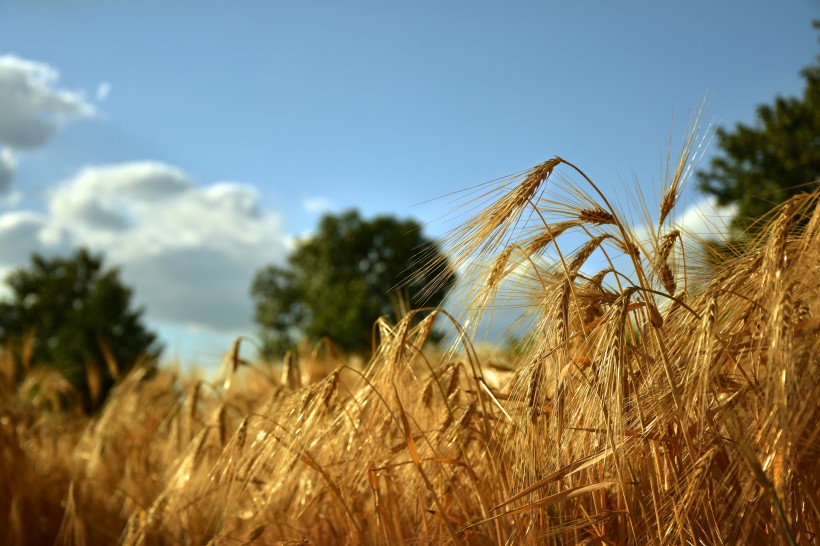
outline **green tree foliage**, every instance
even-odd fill
[[[411,219],[401,220],[388,216],[381,216],[368,220],[362,219],[358,212],[351,210],[337,216],[328,214],[322,218],[317,233],[299,244],[289,257],[286,267],[269,266],[257,272],[251,291],[256,306],[255,319],[260,326],[263,339],[263,352],[268,356],[280,355],[303,336],[312,342],[327,337],[347,351],[363,352],[370,348],[372,327],[375,320],[381,316],[390,314],[397,302],[406,302],[413,308],[439,305],[454,278],[437,244],[425,238],[418,223]],[[444,271],[443,282],[422,300],[420,296],[422,289]],[[436,267],[423,268],[431,263]]]
[[[11,291],[10,300],[0,302],[0,342],[6,351],[12,352],[19,366],[42,365],[57,369],[78,389],[86,411],[92,411],[101,405],[118,375],[127,371],[138,361],[154,362],[162,351],[155,334],[146,329],[141,320],[142,311],[131,308],[131,290],[122,284],[117,269],[103,269],[102,258],[83,249],[69,257],[49,259],[38,255],[32,256],[30,266],[16,270],[7,277],[6,282]]]
[[[820,56],[817,62],[801,71],[806,83],[803,97],[776,98],[773,105],[760,105],[757,110],[757,119],[753,127],[738,123],[733,130],[718,129],[716,135],[721,154],[712,159],[709,170],[698,173],[701,190],[716,197],[719,205],[737,204],[738,208],[734,226],[742,230],[748,229],[751,223],[793,195],[816,188],[820,177]],[[820,25],[815,21],[815,27],[820,29]]]

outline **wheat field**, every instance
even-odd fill
[[[311,354],[289,355],[281,367],[245,362],[240,339],[226,358],[221,376],[213,383],[163,370],[138,369],[120,381],[100,414],[90,417],[50,409],[71,399],[71,386],[53,373],[34,370],[21,380],[7,357],[0,380],[0,537],[2,544],[309,544],[459,545],[563,544],[818,544],[820,516],[820,193],[801,195],[782,205],[742,242],[702,255],[703,242],[674,224],[674,210],[695,149],[691,138],[670,171],[657,206],[637,206],[638,221],[627,218],[579,168],[560,158],[463,193],[458,212],[466,218],[444,242],[452,261],[464,274],[466,316],[453,317],[444,309],[416,310],[394,325],[383,318],[374,327],[375,351],[369,362],[358,364],[336,354],[330,342]],[[472,346],[477,323],[502,305],[520,312],[519,326],[529,333],[521,357],[493,354]],[[435,349],[424,345],[434,326],[453,332],[454,344]]]

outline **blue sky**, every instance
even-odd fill
[[[217,362],[235,334],[254,334],[247,288],[256,267],[283,259],[294,238],[310,232],[322,211],[358,207],[367,215],[391,213],[427,221],[427,234],[439,236],[450,226],[435,221],[446,209],[446,202],[416,205],[440,195],[532,166],[556,154],[573,161],[615,196],[637,179],[650,199],[657,194],[670,133],[679,141],[691,113],[706,99],[706,119],[723,125],[753,121],[755,105],[803,90],[799,70],[812,62],[819,49],[811,21],[820,17],[820,3],[816,1],[642,2],[411,2],[284,2],[0,0],[0,77],[0,273],[25,263],[31,250],[59,255],[82,243],[105,253],[110,264],[119,266],[167,344],[167,356],[208,365]],[[683,205],[696,205],[701,199],[691,186]]]

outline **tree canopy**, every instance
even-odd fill
[[[5,280],[11,292],[11,298],[0,303],[0,344],[13,354],[18,365],[24,367],[41,365],[57,369],[78,389],[87,411],[95,410],[103,402],[117,375],[127,371],[140,359],[155,360],[162,350],[154,334],[142,324],[142,310],[131,308],[132,291],[121,283],[117,269],[103,269],[103,259],[81,248],[69,257],[48,258],[33,254],[30,266],[13,271]]]
[[[251,290],[255,303],[255,318],[261,329],[264,354],[269,357],[281,354],[302,337],[314,342],[326,336],[344,350],[362,352],[370,348],[373,323],[381,316],[390,314],[397,302],[402,301],[414,308],[440,305],[454,277],[437,244],[422,235],[421,227],[415,220],[381,216],[366,221],[354,209],[338,215],[325,215],[321,220],[316,234],[300,242],[289,256],[285,267],[271,265],[257,272]],[[420,297],[421,290],[442,273],[437,289]]]
[[[752,126],[738,123],[732,131],[720,127],[716,133],[718,146],[721,153],[712,159],[708,170],[697,173],[701,190],[716,197],[720,206],[735,204],[738,208],[734,224],[742,230],[748,229],[751,223],[779,204],[796,194],[817,188],[820,177],[820,56],[815,63],[801,71],[806,83],[802,97],[777,97],[772,105],[762,104],[757,109],[756,123]],[[815,21],[815,27],[820,29],[820,24]]]

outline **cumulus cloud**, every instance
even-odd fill
[[[672,227],[679,229],[686,235],[685,239],[692,244],[699,245],[696,239],[714,240],[725,239],[729,234],[732,220],[736,213],[736,207],[732,206],[722,207],[717,206],[716,201],[713,197],[703,196],[684,207],[683,202],[673,211],[671,221]],[[637,240],[646,243],[654,236],[656,226],[640,225],[635,230],[635,236]]]
[[[736,207],[732,206],[724,207],[717,207],[714,197],[705,197],[688,206],[680,217],[675,221],[675,225],[685,232],[699,237],[723,239],[728,235],[731,222],[736,213]]]
[[[20,58],[13,55],[2,55],[0,59],[0,110],[3,114],[0,118],[0,143],[15,149],[33,149],[43,146],[63,124],[75,120],[90,117],[95,114],[95,109],[85,98],[82,93],[74,92],[58,87],[60,72],[46,64]]]
[[[159,249],[149,256],[142,258],[135,256],[129,258],[123,272],[125,280],[137,289],[140,300],[146,307],[153,317],[166,322],[197,327],[203,327],[218,331],[249,333],[252,329],[252,311],[249,290],[254,270],[266,264],[266,260],[260,260],[248,249],[243,256],[230,256],[223,250],[207,244],[196,247]],[[261,243],[256,250],[260,253],[265,253]],[[275,258],[275,254],[269,254],[270,261]],[[271,246],[276,244],[272,241],[266,241]]]
[[[14,211],[0,215],[0,248],[2,252],[0,256],[0,272],[4,274],[10,269],[26,263],[33,252],[50,257],[64,252],[69,249],[69,241],[68,234],[52,223],[46,215],[27,211]]]
[[[11,189],[11,185],[16,169],[16,161],[10,149],[4,148],[0,150],[0,195],[6,195]]]
[[[56,220],[72,225],[75,231],[86,232],[86,238],[98,235],[107,236],[106,232],[123,230],[138,219],[134,215],[150,216],[149,209],[193,188],[194,184],[182,171],[164,164],[151,162],[136,162],[118,165],[85,167],[73,178],[59,185],[52,191],[49,206]]]
[[[69,234],[73,243],[104,252],[110,263],[122,266],[123,279],[135,288],[137,299],[146,306],[151,319],[225,331],[250,329],[252,312],[248,291],[255,270],[267,264],[281,259],[286,251],[279,215],[262,209],[256,190],[250,186],[229,181],[202,186],[178,168],[158,162],[135,162],[123,164],[87,167],[52,190],[49,196],[49,226],[58,232]]]

